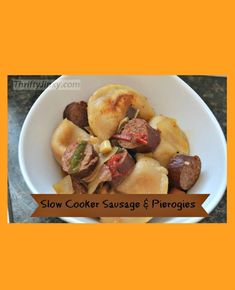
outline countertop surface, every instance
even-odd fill
[[[8,81],[8,171],[9,193],[9,214],[11,222],[20,223],[64,223],[60,218],[30,218],[31,215],[36,206],[25,183],[20,170],[18,160],[18,144],[20,133],[24,120],[32,105],[42,92],[42,90],[33,89],[31,90],[20,90],[13,87],[14,81],[28,79],[45,80],[46,83],[52,81],[60,76],[9,76]],[[226,137],[226,77],[198,76],[179,76],[197,92],[213,112],[220,124]],[[208,218],[203,219],[200,223],[226,223],[227,219],[227,214],[226,209],[227,205],[225,192],[225,194],[220,202]]]

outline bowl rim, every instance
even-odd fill
[[[185,82],[181,78],[176,75],[153,75],[156,76],[166,76],[171,78],[181,86],[190,91],[190,96],[194,98],[201,106],[204,109],[211,119],[216,127],[218,133],[218,137],[221,139],[225,158],[225,168],[224,177],[221,181],[220,191],[217,195],[207,206],[207,211],[209,215],[215,208],[223,197],[227,186],[227,145],[225,137],[221,127],[217,119],[208,106],[200,96]],[[40,103],[47,95],[48,91],[52,90],[51,86],[49,86],[41,93],[30,109],[25,119],[21,129],[18,147],[18,157],[20,169],[24,179],[29,189],[33,193],[38,193],[34,186],[31,182],[26,169],[23,151],[24,153],[23,147],[28,124],[32,116]],[[92,218],[72,217],[57,217],[63,220],[70,223],[100,223]],[[163,222],[166,223],[176,223],[174,224],[183,223],[197,223],[203,219],[203,217],[189,217],[191,218],[186,218],[181,222],[174,222],[174,217],[172,221]],[[77,75],[62,75],[55,80],[52,84],[56,82],[61,81],[69,77],[73,77]],[[87,221],[87,219],[92,219],[92,221]],[[140,75],[131,75],[134,76],[142,76]],[[105,75],[102,76],[105,77]]]

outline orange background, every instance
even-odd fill
[[[230,173],[228,183],[228,224],[167,225],[163,224],[131,225],[22,224],[7,224],[7,74],[228,74],[228,121],[230,125],[235,120],[234,103],[235,86],[234,75],[234,8],[231,1],[140,1],[101,1],[52,1],[41,1],[37,3],[30,1],[10,1],[1,8],[0,27],[5,30],[1,33],[0,60],[1,79],[0,88],[1,111],[0,182],[0,256],[2,266],[0,283],[1,289],[177,289],[233,289],[234,280],[232,276],[234,256],[234,227],[235,195],[230,191],[235,182]],[[229,173],[233,170],[231,160],[234,160],[234,140],[230,126],[228,131],[229,151]]]

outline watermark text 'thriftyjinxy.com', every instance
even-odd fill
[[[12,80],[13,82],[13,90],[44,90],[49,87],[51,88],[49,89],[60,90],[79,90],[81,85],[80,80],[57,80],[55,83],[53,80],[47,79],[18,79],[16,78]]]

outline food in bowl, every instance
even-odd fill
[[[51,145],[53,154],[65,176],[53,186],[57,193],[94,194],[109,194],[113,193],[128,194],[164,194],[175,192],[172,188],[177,188],[186,192],[195,184],[199,177],[201,169],[201,162],[199,156],[189,156],[189,143],[186,135],[174,119],[161,115],[156,115],[147,98],[129,87],[121,85],[107,85],[99,89],[90,96],[87,103],[84,101],[67,104],[63,114],[63,119],[54,132],[51,139]],[[130,218],[102,218],[100,222],[130,222]],[[152,218],[131,218],[137,222],[146,222]]]

